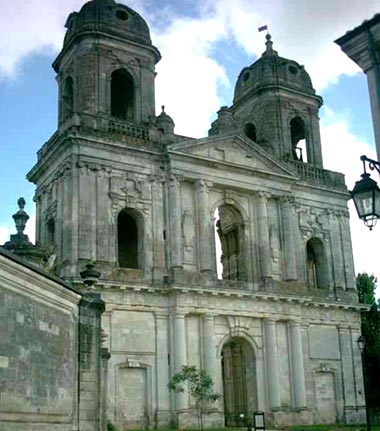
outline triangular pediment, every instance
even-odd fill
[[[294,172],[284,163],[280,162],[257,144],[245,136],[235,134],[233,135],[219,135],[188,142],[174,144],[168,147],[169,153],[186,154],[197,158],[214,162],[219,162],[222,164],[238,167],[243,167],[259,171],[288,176],[295,177]]]

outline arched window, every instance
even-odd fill
[[[257,139],[256,134],[256,127],[251,123],[247,123],[244,128],[244,132],[247,137],[256,142]]]
[[[307,275],[308,283],[309,287],[314,288],[321,288],[325,287],[325,282],[324,253],[324,249],[322,241],[318,238],[312,238],[306,243],[307,261]]]
[[[217,262],[218,273],[218,277],[227,280],[243,280],[245,277],[245,258],[244,235],[244,229],[243,218],[237,209],[231,205],[222,205],[217,209],[215,214],[216,224],[216,245],[217,251],[216,255],[220,257],[220,262]],[[219,267],[221,262],[222,269]]]
[[[67,77],[64,82],[63,89],[63,119],[65,119],[71,116],[73,112],[73,81],[72,77]]]
[[[111,80],[111,115],[117,118],[129,121],[134,121],[134,85],[133,80],[129,73],[124,69],[118,69],[112,73]]]
[[[307,162],[307,158],[306,135],[306,130],[304,122],[300,117],[296,117],[291,120],[290,125],[291,142],[292,146],[292,151],[293,159],[305,162]]]
[[[138,269],[142,267],[142,224],[141,215],[135,210],[126,208],[118,213],[117,223],[118,245],[118,262],[120,267],[123,268]]]

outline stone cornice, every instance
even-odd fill
[[[279,303],[279,302],[310,307],[315,307],[325,309],[340,309],[360,312],[361,311],[368,311],[370,307],[365,304],[353,303],[349,303],[341,301],[322,301],[319,299],[315,299],[311,296],[291,295],[284,294],[266,293],[236,289],[204,288],[200,287],[166,286],[151,286],[134,283],[126,284],[122,282],[117,282],[100,280],[96,287],[96,291],[103,292],[112,291],[121,293],[129,291],[150,294],[158,294],[166,297],[180,295],[197,294],[195,295],[237,299],[245,298],[264,302],[269,300],[273,303]],[[82,284],[81,280],[73,280],[73,284]]]

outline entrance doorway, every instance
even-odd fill
[[[244,338],[234,337],[223,346],[222,355],[223,387],[224,391],[225,425],[229,427],[242,427],[247,425],[247,418],[252,419],[253,412],[257,410],[256,362],[253,349],[250,345]]]

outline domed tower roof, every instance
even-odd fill
[[[271,34],[266,34],[266,50],[258,60],[250,66],[243,69],[239,74],[235,88],[234,99],[234,103],[244,99],[246,95],[255,93],[265,87],[269,87],[274,85],[278,87],[284,87],[312,95],[316,95],[309,74],[305,71],[304,67],[296,62],[279,56],[277,52],[273,48],[273,43],[271,39]]]
[[[83,5],[80,11],[71,13],[68,18],[65,25],[67,30],[64,40],[64,48],[68,46],[73,40],[87,33],[97,32],[114,36],[122,39],[140,44],[151,46],[152,45],[148,26],[144,19],[136,12],[127,6],[122,4],[117,3],[113,0],[92,0]]]

